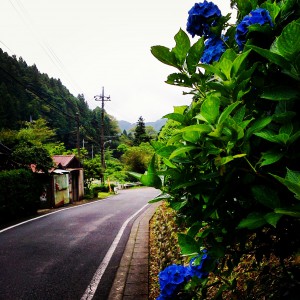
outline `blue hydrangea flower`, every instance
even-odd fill
[[[273,26],[272,20],[268,11],[264,9],[260,8],[259,9],[253,10],[251,11],[249,15],[245,16],[241,22],[238,25],[236,29],[235,39],[238,45],[240,50],[242,50],[246,41],[246,37],[248,32],[248,28],[250,25],[257,24],[261,25],[268,24],[272,26]]]
[[[177,265],[173,264],[173,265],[167,267],[162,271],[159,274],[159,282],[161,291],[160,298],[157,298],[161,300],[165,299],[169,299],[175,292],[181,284],[185,282],[188,278],[189,274],[187,271],[187,268],[181,265]]]
[[[204,51],[200,61],[203,63],[207,64],[211,64],[214,61],[218,61],[223,53],[225,52],[226,48],[226,46],[223,40],[218,37],[214,36],[206,40],[205,45]]]
[[[209,274],[208,272],[203,269],[206,261],[210,260],[210,258],[208,254],[207,255],[207,250],[203,250],[203,254],[197,256],[192,259],[191,260],[189,265],[187,268],[188,272],[191,277],[196,276],[199,278],[206,278]],[[201,260],[199,264],[197,264],[196,265],[195,260],[201,257]]]
[[[206,0],[202,3],[197,3],[189,10],[188,15],[189,13],[187,24],[187,32],[191,34],[193,38],[195,35],[209,37],[211,34],[210,27],[215,25],[216,20],[221,17],[221,12],[218,7],[218,6],[211,2],[207,2]]]

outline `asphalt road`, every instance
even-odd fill
[[[13,299],[32,300],[62,299],[83,300],[95,274],[107,256],[108,252],[123,226],[124,230],[108,263],[99,283],[93,283],[95,291],[93,299],[106,300],[128,238],[132,224],[137,216],[129,220],[129,218],[146,205],[148,201],[158,195],[159,191],[152,188],[140,188],[142,189],[123,190],[117,195],[85,205],[69,208],[26,223],[8,230],[0,232],[0,299],[7,300]]]

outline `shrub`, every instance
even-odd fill
[[[153,46],[151,52],[161,62],[176,68],[177,72],[168,76],[166,83],[189,88],[192,96],[190,105],[174,107],[174,111],[163,117],[178,122],[178,130],[165,142],[152,143],[157,154],[164,162],[163,170],[154,170],[154,158],[148,168],[147,176],[141,177],[142,182],[161,188],[164,193],[158,200],[165,198],[176,211],[178,218],[187,229],[184,233],[179,234],[178,239],[182,254],[192,259],[206,249],[211,259],[211,271],[217,276],[220,289],[217,296],[221,298],[224,290],[229,289],[235,291],[238,283],[231,273],[245,254],[254,255],[257,265],[274,254],[283,263],[285,259],[295,258],[300,248],[299,228],[300,222],[300,175],[299,171],[300,131],[299,113],[300,45],[298,37],[300,33],[299,1],[243,1],[230,1],[238,7],[237,25],[228,25],[230,16],[221,16],[210,2],[205,1],[190,12],[188,32],[201,37],[192,45],[189,36],[181,29],[175,36],[176,45],[172,49],[162,46]],[[185,287],[195,299],[205,299],[209,281],[190,282]],[[298,271],[285,268],[286,286],[282,293],[291,298],[290,287],[299,285],[295,279]],[[225,44],[209,43],[212,38],[222,39]],[[219,262],[218,268],[214,268],[214,260]]]
[[[40,182],[37,178],[36,174],[29,171],[22,169],[17,170],[13,170],[5,171],[0,172],[0,211],[1,223],[7,222],[21,217],[31,215],[36,213],[39,206],[39,197],[41,193],[42,189]]]

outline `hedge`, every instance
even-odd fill
[[[17,170],[1,171],[0,176],[0,223],[3,223],[17,219],[22,217],[31,215],[36,213],[39,206],[39,197],[41,193],[41,185],[38,179],[35,174],[30,171],[22,169]]]

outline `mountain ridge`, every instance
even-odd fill
[[[159,120],[152,122],[145,122],[145,126],[152,126],[155,130],[155,131],[159,132],[160,130],[165,124],[167,120],[168,119],[159,119]],[[135,127],[136,125],[136,123],[132,123],[124,120],[118,120],[118,123],[119,127],[121,130],[122,131],[126,130],[127,131]]]

